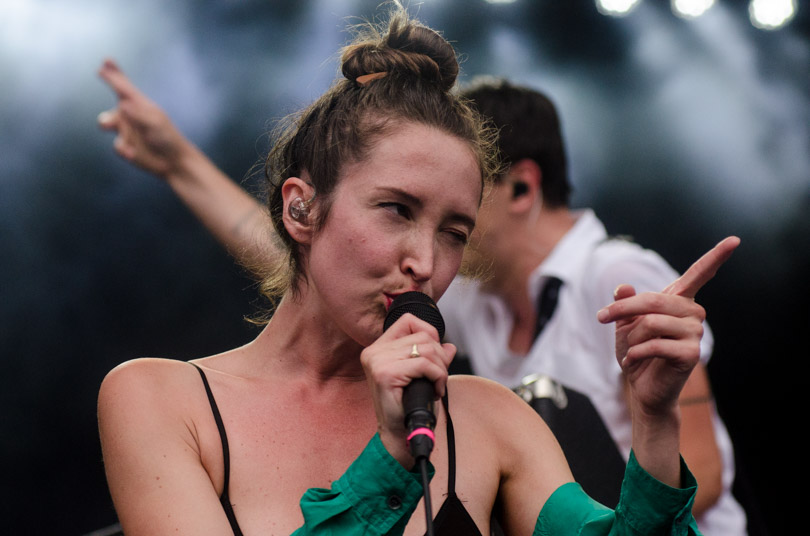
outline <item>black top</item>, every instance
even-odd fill
[[[449,411],[447,388],[443,400],[447,422],[448,470],[448,495],[434,519],[434,532],[436,536],[481,536],[481,533],[455,492],[455,480],[456,470],[454,429]]]
[[[447,422],[448,464],[448,494],[438,513],[434,519],[434,531],[436,536],[481,536],[480,532],[455,492],[455,444],[454,431],[450,415],[447,394],[444,395],[443,400]],[[205,374],[201,368],[195,364],[191,363],[199,372],[203,382],[220,436],[223,450],[224,472],[223,492],[219,498],[235,536],[244,536],[237,522],[228,494],[230,465],[228,441],[224,425],[214,397]]]

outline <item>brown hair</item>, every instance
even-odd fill
[[[548,96],[532,88],[514,85],[505,80],[484,77],[473,80],[472,84],[461,92],[483,116],[487,118],[499,132],[498,149],[502,163],[507,166],[526,158],[534,160],[542,170],[541,194],[544,206],[553,208],[568,207],[572,188],[568,176],[566,152],[560,120],[555,106]]]
[[[280,297],[288,288],[297,293],[302,274],[300,251],[297,243],[289,236],[282,221],[283,211],[282,185],[287,178],[305,176],[311,181],[318,205],[317,220],[312,222],[316,231],[327,218],[333,194],[342,166],[348,162],[362,161],[375,141],[404,121],[420,123],[437,128],[468,143],[479,164],[482,185],[490,181],[497,169],[494,147],[494,131],[484,127],[479,115],[462,99],[452,93],[459,70],[454,49],[439,33],[410,18],[400,4],[395,2],[387,24],[376,25],[370,22],[355,27],[356,38],[341,51],[342,78],[338,79],[327,92],[308,107],[289,119],[289,125],[280,133],[265,162],[265,173],[268,183],[267,203],[273,224],[282,244],[288,251],[286,262],[276,267],[265,267],[265,276],[261,286],[263,293],[272,299]],[[363,75],[386,73],[371,77]]]

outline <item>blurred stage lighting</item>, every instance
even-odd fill
[[[494,4],[508,4],[513,3],[517,0],[486,0],[487,3]]]
[[[615,16],[624,16],[631,12],[640,2],[640,0],[596,0],[596,6],[599,12],[604,15]]]
[[[751,22],[755,27],[766,30],[775,30],[783,27],[794,17],[797,7],[795,0],[751,0],[749,7],[749,14]]]
[[[702,15],[715,4],[715,0],[671,0],[671,6],[673,14],[685,19],[693,19]]]

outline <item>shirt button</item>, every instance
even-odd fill
[[[389,508],[393,510],[397,510],[401,508],[402,504],[402,500],[399,496],[395,495],[390,495],[387,500],[386,503]]]

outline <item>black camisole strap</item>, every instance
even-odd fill
[[[434,520],[434,533],[438,536],[481,536],[481,533],[455,492],[456,468],[455,443],[454,427],[450,416],[448,398],[446,389],[442,401],[445,409],[448,453],[448,491],[447,496]]]
[[[199,371],[212,411],[219,433],[222,445],[224,470],[223,490],[220,496],[220,501],[234,533],[234,536],[243,536],[235,516],[229,497],[229,484],[230,462],[229,449],[227,437],[224,425],[217,405],[206,376],[203,370],[197,364],[189,363]]]
[[[456,459],[455,458],[455,438],[453,425],[449,410],[449,402],[447,390],[445,388],[445,393],[442,398],[447,423],[446,427],[448,448],[448,496],[455,496]]]

